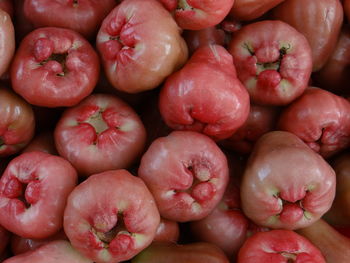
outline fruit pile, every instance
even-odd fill
[[[60,0],[0,0],[0,262],[9,263],[235,263],[350,263],[350,0]]]

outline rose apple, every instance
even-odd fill
[[[231,177],[229,184],[221,201],[208,216],[203,219],[191,222],[191,230],[195,237],[201,241],[212,243],[221,248],[231,259],[233,255],[236,255],[246,238],[249,223],[247,218],[244,215],[240,208],[240,193],[237,185]]]
[[[68,241],[60,240],[56,240],[58,241],[53,241],[35,250],[12,257],[2,262],[5,263],[64,263],[62,262],[70,263],[93,263],[92,260],[84,257],[72,248],[72,247]]]
[[[10,238],[10,232],[9,232],[4,228],[0,225],[0,256],[5,250],[7,245]]]
[[[14,255],[18,255],[30,251],[34,250],[41,246],[46,244],[52,241],[59,240],[66,240],[68,239],[65,234],[63,230],[62,230],[47,238],[43,239],[35,239],[25,238],[18,236],[14,234],[11,237],[11,250]]]
[[[11,62],[13,56],[15,52],[15,32],[13,24],[10,15],[6,12],[4,10],[0,9],[0,35],[1,33],[0,42],[0,76],[4,74],[7,70]]]
[[[16,42],[18,43],[30,32],[34,30],[34,27],[27,19],[24,14],[24,8],[23,8],[25,0],[11,0],[14,4],[15,9],[14,7],[15,14],[14,21],[16,32],[15,36],[16,38]]]
[[[210,0],[158,0],[170,11],[174,13],[174,16],[177,23],[182,29],[198,30],[214,26],[220,23],[227,15],[231,9],[234,2],[234,0],[218,0],[214,1]]]
[[[158,226],[155,237],[154,237],[153,241],[166,242],[172,242],[176,243],[179,239],[180,231],[178,223],[175,221],[168,220],[163,218],[161,218],[160,223]]]
[[[285,0],[235,0],[235,1],[231,10],[230,13],[234,18],[242,21],[246,21],[253,20],[260,17],[268,11],[284,1]]]
[[[280,131],[266,133],[258,140],[248,161],[241,186],[241,193],[242,207],[246,216],[259,225],[271,228],[296,229],[310,225],[320,218],[323,214],[329,210],[334,199],[335,193],[335,172],[327,162],[318,154],[308,147],[305,143],[292,133]]]
[[[101,263],[113,263],[130,259],[137,254],[151,243],[156,233],[160,220],[159,213],[154,200],[151,194],[141,179],[132,175],[125,170],[112,170],[93,175],[75,188],[69,197],[64,216],[64,230],[72,244],[77,250],[94,261]]]
[[[274,105],[284,105],[288,104],[302,94],[307,86],[311,73],[312,65],[311,50],[305,37],[292,27],[285,23],[280,21],[275,21],[265,20],[244,26],[238,31],[234,35],[229,45],[229,51],[233,57],[233,61],[236,67],[238,77],[246,87],[250,95],[252,102],[257,104]]]
[[[250,111],[248,118],[244,124],[229,138],[220,142],[225,148],[233,150],[243,154],[248,154],[251,152],[254,145],[257,140],[264,134],[275,129],[278,112],[278,108],[274,107],[263,106],[251,104]]]
[[[183,36],[187,44],[190,54],[193,54],[195,50],[196,50],[201,47],[209,45],[215,45],[215,44],[223,46],[225,41],[225,32],[221,29],[219,29],[213,26],[214,27],[209,27],[204,29],[198,30],[186,30],[183,32]]]
[[[25,0],[24,5],[24,14],[29,21],[36,27],[58,27],[71,29],[82,34],[83,35],[88,38],[94,37],[102,21],[113,8],[116,4],[115,0],[58,0],[53,1],[41,0]]]
[[[350,239],[342,235],[334,229],[323,220],[319,220],[311,225],[305,228],[298,230],[298,233],[302,235],[312,242],[322,253],[326,259],[330,263],[345,263],[349,262],[350,254]]]
[[[343,3],[344,10],[348,21],[350,21],[350,1],[348,0],[344,0]]]
[[[93,94],[74,107],[70,108],[66,110],[57,124],[54,134],[56,147],[59,154],[71,162],[81,175],[87,176],[91,174],[114,169],[126,168],[130,166],[141,153],[144,147],[146,136],[145,129],[140,119],[131,107],[115,96],[106,94]]]
[[[47,28],[40,28],[33,31],[22,40],[14,58],[11,68],[11,81],[14,90],[23,97],[31,104],[46,107],[72,106],[76,104],[91,93],[97,83],[99,72],[99,60],[97,54],[89,43],[81,36],[72,30],[60,28],[49,27]]]
[[[226,157],[213,140],[206,136],[196,132],[188,131],[176,131],[165,137],[158,138],[154,141],[142,157],[138,172],[139,177],[144,180],[156,200],[161,216],[173,221],[183,222],[202,219],[208,215],[215,207],[221,199],[223,195],[228,182],[228,166]]]
[[[237,263],[248,263],[285,262],[290,263],[294,262],[301,263],[327,263],[319,249],[313,245],[310,241],[294,232],[289,230],[273,230],[266,232],[260,232],[255,234],[246,241],[239,251],[238,259]]]
[[[23,150],[22,152],[41,151],[54,155],[58,155],[55,145],[53,134],[51,131],[45,131],[47,132],[38,133]]]
[[[224,47],[217,45],[210,45],[198,49],[184,67],[179,71],[171,75],[166,81],[160,93],[159,106],[161,114],[167,125],[176,130],[191,130],[203,133],[217,140],[228,138],[246,121],[249,113],[249,96],[242,84],[237,78],[235,68],[232,61],[232,56],[226,51]]]
[[[130,93],[135,93],[156,88],[169,75],[184,64],[187,58],[188,53],[186,44],[180,35],[180,31],[175,21],[163,6],[156,0],[126,0],[111,11],[111,12],[104,20],[97,36],[97,48],[100,52],[104,69],[108,79],[116,89]]]
[[[273,17],[279,20],[281,20],[289,24],[304,35],[307,39],[311,47],[313,67],[313,71],[317,71],[322,68],[332,53],[336,44],[343,20],[343,9],[339,0],[310,0],[306,1],[302,0],[287,0],[273,10]]]
[[[2,87],[0,87],[0,157],[7,156],[11,155],[21,150],[27,145],[34,135],[35,126],[35,122],[34,115],[32,108],[28,103],[18,96],[11,91]]]
[[[345,25],[342,30],[339,37],[337,44],[333,52],[330,56],[328,60],[321,70],[315,73],[313,78],[319,87],[341,95],[350,95],[350,90],[348,87],[348,80],[350,73],[350,25]]]
[[[11,160],[0,180],[0,224],[10,231],[18,235],[29,238],[45,238],[56,233],[62,227],[63,219],[63,214],[66,203],[66,199],[77,183],[77,175],[75,170],[68,161],[60,157],[41,152],[28,152],[20,155]]]
[[[12,0],[0,0],[0,9],[1,9],[9,14],[12,19],[13,17],[14,11],[13,4]]]
[[[350,155],[348,152],[336,157],[332,162],[332,166],[336,173],[337,183],[336,192],[336,196],[331,208],[325,216],[324,218],[333,225],[340,226],[350,226]]]
[[[162,263],[183,263],[187,262],[196,263],[229,263],[229,261],[223,252],[223,251],[214,245],[209,243],[193,243],[185,245],[178,245],[174,243],[168,242],[154,242],[147,248],[134,258],[133,257],[132,263],[155,263],[153,262]]]
[[[346,99],[324,90],[312,87],[307,89],[303,95],[285,109],[281,114],[278,123],[278,128],[295,134],[300,138],[315,151],[319,153],[324,157],[329,157],[343,149],[346,149],[350,144],[350,103]]]

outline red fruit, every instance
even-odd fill
[[[22,152],[38,151],[42,151],[53,155],[58,155],[56,150],[53,136],[52,132],[43,132],[36,135],[32,141],[26,146]]]
[[[285,0],[235,0],[234,4],[230,12],[230,13],[234,18],[242,21],[246,21],[253,20],[261,16],[265,13],[279,4]]]
[[[231,9],[234,2],[234,0],[218,0],[214,1],[210,0],[160,0],[168,10],[173,12],[176,21],[179,26],[184,29],[197,30],[204,29],[219,24],[227,15]]]
[[[15,52],[15,33],[13,24],[10,15],[6,12],[1,9],[0,10],[0,36],[1,34],[0,43],[0,76],[4,74],[7,70],[11,62],[13,56]]]
[[[23,149],[27,145],[34,135],[35,125],[34,114],[32,109],[30,105],[21,98],[15,94],[11,91],[4,88],[0,88],[0,117],[1,115],[0,124],[0,157],[8,156],[13,154]]]
[[[324,157],[329,157],[342,150],[347,148],[350,144],[350,104],[346,99],[324,90],[317,88],[308,88],[301,97],[286,108],[281,114],[278,123],[278,129],[293,133],[301,139],[312,149],[320,154]]]
[[[229,46],[229,51],[233,57],[233,61],[237,70],[237,75],[249,92],[252,102],[257,104],[274,105],[284,105],[288,104],[302,94],[307,86],[311,73],[312,64],[310,47],[305,37],[293,28],[284,22],[267,20],[246,25],[234,34]]]
[[[273,17],[277,19],[285,22],[292,26],[306,37],[311,47],[312,57],[313,71],[317,71],[321,69],[328,59],[334,50],[343,21],[343,9],[339,0],[310,0],[306,1],[302,0],[287,0],[274,9],[273,13]]]
[[[241,83],[237,78],[231,55],[222,47],[217,45],[212,45],[203,47],[197,50],[183,68],[169,77],[161,91],[159,105],[161,114],[167,125],[176,130],[191,130],[203,133],[217,140],[230,137],[247,119],[249,112],[249,95]]]
[[[153,243],[154,241],[165,242],[172,242],[176,243],[179,239],[180,231],[178,223],[175,221],[168,220],[163,218],[161,218],[160,223],[158,226],[155,237],[154,236]]]
[[[326,262],[321,252],[308,240],[292,231],[286,230],[274,230],[272,231],[256,233],[246,241],[239,251],[238,259],[237,263],[247,263],[286,262],[309,263],[326,263]]]
[[[350,0],[344,0],[343,3],[344,10],[348,21],[350,21]]]
[[[248,118],[244,124],[229,138],[219,143],[225,147],[225,148],[233,150],[243,154],[248,154],[251,152],[254,145],[257,140],[264,134],[275,129],[278,112],[278,108],[274,107],[261,106],[252,104],[250,108],[250,112]]]
[[[329,210],[334,199],[335,193],[335,172],[323,158],[312,150],[296,136],[288,132],[276,131],[265,134],[258,140],[248,161],[241,186],[241,193],[242,207],[246,216],[259,225],[271,228],[296,229],[308,226],[320,218],[323,214]]]
[[[219,248],[212,244],[208,243],[193,243],[185,245],[178,245],[174,243],[166,242],[154,242],[147,248],[134,258],[133,257],[132,263],[183,263],[187,262],[194,263],[229,263],[229,261],[223,252]]]
[[[63,213],[67,198],[69,194],[75,186],[77,181],[77,175],[75,170],[68,161],[60,157],[51,155],[43,152],[28,152],[15,157],[8,165],[0,180],[0,224],[10,231],[23,237],[32,238],[45,238],[59,231],[62,226],[63,220]]]
[[[298,230],[298,233],[302,235],[312,242],[323,254],[327,262],[332,263],[348,263],[350,256],[350,239],[342,235],[334,229],[323,220],[320,220],[305,228]]]
[[[0,254],[2,254],[5,250],[7,246],[10,236],[10,233],[4,228],[0,225]]]
[[[141,162],[138,172],[139,177],[144,180],[156,200],[161,216],[174,221],[182,222],[202,219],[210,213],[218,203],[222,197],[228,181],[228,167],[226,157],[214,142],[209,138],[199,133],[188,131],[175,131],[166,137],[162,137],[155,140],[143,156]]]
[[[113,8],[116,4],[115,0],[63,0],[58,1],[36,0],[25,0],[24,7],[24,13],[26,17],[36,28],[41,27],[58,27],[71,29],[83,35],[88,38],[94,37],[103,19]]]
[[[144,147],[146,136],[145,129],[140,119],[133,109],[118,98],[112,95],[102,94],[93,94],[76,106],[66,110],[57,124],[54,135],[57,150],[59,154],[71,162],[81,175],[88,175],[108,170],[126,168],[130,166],[141,153]]]
[[[11,78],[13,89],[31,104],[46,107],[72,106],[76,104],[91,93],[97,82],[99,71],[99,62],[97,54],[89,43],[77,33],[71,30],[67,29],[48,27],[50,28],[40,28],[32,32],[24,38],[19,47],[16,54],[11,67]]]
[[[33,251],[29,251],[29,252],[14,256],[2,262],[5,263],[61,263],[65,262],[66,263],[93,263],[92,260],[84,257],[74,250],[68,241],[60,240],[56,240],[58,241],[53,241]]]
[[[180,30],[171,16],[159,2],[155,0],[128,0],[123,2],[111,11],[111,12],[104,20],[97,36],[97,48],[101,55],[104,68],[108,79],[115,88],[130,93],[135,93],[156,88],[169,75],[184,64],[187,58],[187,47],[185,42],[180,35]]]
[[[0,0],[0,9],[1,9],[9,14],[12,19],[13,19],[14,9],[13,11],[14,7],[13,9],[13,4],[12,0]]]
[[[159,213],[155,204],[153,197],[141,179],[133,176],[125,170],[114,170],[93,175],[76,187],[69,197],[64,216],[64,230],[73,246],[84,255],[96,262],[103,263],[112,263],[130,259],[137,254],[151,243],[154,237],[160,221]]]

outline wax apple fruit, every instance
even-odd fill
[[[97,48],[101,55],[103,65],[108,79],[115,88],[130,93],[135,93],[155,88],[169,75],[184,64],[187,58],[187,47],[180,34],[180,31],[175,21],[164,7],[156,0],[125,0],[113,10],[104,20],[97,36]]]
[[[350,239],[342,235],[334,229],[323,220],[319,220],[311,225],[305,228],[298,230],[298,233],[302,235],[312,242],[322,253],[327,261],[327,262],[332,263],[348,263],[350,256]]]
[[[72,106],[76,104],[91,93],[97,83],[99,71],[99,60],[97,54],[89,43],[79,34],[71,30],[60,28],[48,27],[34,30],[22,40],[14,58],[11,68],[11,80],[13,89],[30,103],[38,106],[49,107]]]
[[[180,231],[178,223],[175,221],[168,220],[163,218],[162,217],[160,223],[158,226],[155,237],[154,236],[153,243],[154,241],[165,242],[172,242],[176,243],[179,239]]]
[[[91,174],[113,169],[128,168],[142,152],[146,137],[145,129],[140,119],[133,109],[117,97],[109,94],[93,94],[76,106],[66,110],[57,124],[54,135],[56,147],[59,154],[71,162],[81,175],[87,176]]]
[[[154,242],[147,248],[134,258],[133,257],[132,263],[155,263],[153,262],[162,263],[185,263],[189,262],[194,263],[200,263],[204,262],[209,263],[229,263],[228,259],[225,255],[222,250],[221,250],[213,244],[201,242],[202,243],[193,243],[185,245],[178,245],[174,243],[166,242]]]
[[[154,141],[142,157],[138,172],[139,177],[144,180],[156,200],[161,216],[168,219],[180,222],[202,219],[210,213],[222,198],[228,181],[228,166],[226,157],[213,140],[206,136],[196,132],[188,131],[176,131],[165,137],[158,138]]]
[[[245,21],[253,20],[261,16],[265,13],[279,4],[285,0],[235,0],[234,4],[230,12],[230,16],[231,15],[236,19],[240,20]]]
[[[9,232],[4,228],[0,225],[0,253],[1,255],[4,251],[7,245],[10,238],[10,232]]]
[[[20,155],[11,160],[0,180],[0,224],[10,231],[18,235],[29,238],[45,238],[56,233],[61,229],[63,221],[63,213],[66,203],[66,199],[77,183],[77,175],[75,170],[69,162],[60,157],[41,152],[29,152]]]
[[[335,193],[335,172],[327,162],[318,154],[311,149],[300,139],[292,133],[280,131],[276,131],[265,134],[261,137],[256,144],[249,158],[242,182],[241,191],[242,208],[246,216],[259,225],[271,228],[296,229],[310,225],[320,218],[323,214],[329,210],[334,199]]]
[[[329,157],[343,149],[346,149],[350,144],[350,104],[346,99],[324,90],[312,87],[307,89],[301,97],[286,108],[281,114],[278,123],[278,129],[290,132],[296,135],[315,151],[319,153],[324,157]]]
[[[91,39],[97,31],[102,21],[113,8],[116,4],[116,0],[71,0],[57,1],[35,0],[25,0],[24,5],[24,13],[27,19],[36,27],[59,27],[71,29],[84,35],[86,37]]]
[[[231,9],[234,2],[234,0],[218,0],[214,1],[210,0],[158,0],[163,3],[166,8],[173,13],[176,21],[179,26],[184,29],[198,30],[214,26],[220,23],[227,15]]]
[[[6,12],[1,9],[0,10],[0,32],[1,36],[0,41],[0,76],[4,74],[8,68],[11,62],[13,56],[15,52],[15,32],[10,15]]]
[[[61,263],[65,262],[74,263],[93,263],[92,260],[84,257],[80,254],[72,247],[68,241],[59,240],[57,241],[53,241],[33,251],[30,251],[26,253],[11,257],[2,263],[34,263],[32,262],[39,263]]]
[[[248,154],[251,152],[256,141],[264,134],[275,129],[278,115],[278,107],[273,107],[263,106],[251,104],[250,111],[248,118],[244,124],[229,138],[220,142],[225,148],[233,150],[243,154]]]
[[[94,261],[101,263],[112,263],[127,260],[131,258],[137,254],[151,243],[154,237],[160,221],[159,213],[153,198],[146,186],[140,178],[135,177],[125,170],[113,170],[93,175],[76,187],[69,197],[64,216],[64,230],[72,244],[77,250]]]
[[[2,87],[0,87],[0,157],[8,156],[13,154],[21,150],[27,145],[34,135],[35,126],[35,122],[34,115],[32,108],[28,103],[18,96],[11,91]]]
[[[290,263],[294,262],[307,263],[326,263],[325,259],[319,249],[313,245],[310,241],[290,230],[272,230],[274,231],[260,232],[255,234],[244,243],[239,252],[237,263],[255,263],[278,262],[286,262]]]
[[[217,140],[230,137],[247,119],[249,112],[249,96],[242,84],[237,78],[231,55],[222,46],[216,45],[210,45],[198,49],[184,67],[179,71],[171,75],[166,81],[160,93],[159,105],[161,114],[167,125],[176,130],[191,130],[203,133]]]
[[[304,35],[307,39],[310,45],[312,53],[313,71],[321,69],[328,59],[332,52],[336,44],[343,20],[343,9],[339,0],[310,0],[306,1],[302,0],[287,0],[273,10],[273,17],[279,20],[281,20],[289,24]]]
[[[229,51],[233,57],[233,61],[237,70],[237,75],[247,89],[251,97],[252,102],[257,104],[274,105],[286,105],[302,94],[307,86],[311,73],[312,66],[311,51],[310,47],[305,37],[291,26],[283,22],[279,21],[264,20],[244,26],[240,30],[236,32],[229,45]]]
[[[338,226],[350,226],[350,153],[345,153],[336,157],[331,163],[336,173],[337,181],[336,196],[331,208],[328,212],[324,217],[327,221],[333,225]]]

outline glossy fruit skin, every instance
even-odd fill
[[[180,233],[179,224],[175,221],[168,220],[163,218],[161,218],[160,222],[157,229],[156,234],[153,240],[153,242],[157,241],[158,242],[172,242],[176,243],[178,241]]]
[[[68,239],[63,230],[63,229],[61,230],[55,234],[47,238],[43,239],[36,239],[24,238],[13,234],[12,233],[10,245],[11,243],[11,252],[15,255],[17,255],[28,252],[28,251],[32,251],[44,245],[53,241],[60,240],[68,240]]]
[[[284,21],[292,26],[306,37],[310,45],[312,53],[313,71],[318,71],[323,67],[334,50],[343,21],[343,9],[339,0],[312,0],[308,1],[298,0],[289,0],[284,2],[273,10],[273,18]]]
[[[60,240],[56,240],[58,241],[53,241],[35,250],[31,251],[15,256],[14,256],[2,262],[5,263],[34,263],[32,262],[39,263],[60,263],[64,262],[75,263],[93,263],[92,260],[84,257],[80,254],[72,247],[68,241]]]
[[[175,20],[180,27],[184,29],[195,30],[199,30],[213,26],[219,24],[228,14],[232,7],[234,0],[218,0],[214,1],[210,0],[159,0],[169,11],[173,12]]]
[[[159,98],[159,106],[161,115],[168,126],[176,130],[190,130],[200,132],[209,136],[216,140],[224,139],[229,137],[244,123],[248,116],[249,112],[249,96],[242,84],[237,78],[235,69],[232,62],[232,56],[226,51],[224,47],[217,45],[210,45],[198,49],[182,69],[169,77],[162,88]]]
[[[24,152],[37,151],[41,151],[54,155],[58,155],[57,150],[56,150],[54,141],[53,132],[49,131],[45,131],[47,132],[38,133],[23,150],[22,153]]]
[[[277,107],[273,107],[263,106],[251,104],[250,108],[250,112],[248,118],[244,124],[229,138],[220,142],[225,148],[235,151],[242,154],[250,154],[253,148],[256,141],[264,134],[268,132],[276,129],[276,122],[278,118],[279,108]]]
[[[293,230],[308,226],[317,220],[327,212],[330,208],[335,196],[335,172],[327,162],[318,154],[308,147],[305,143],[292,133],[280,131],[274,131],[263,135],[257,142],[249,158],[246,169],[243,176],[241,187],[241,195],[242,207],[245,215],[258,225],[276,229],[286,229]]]
[[[183,222],[202,219],[212,211],[221,199],[223,195],[228,182],[228,166],[226,157],[213,140],[206,136],[196,132],[188,131],[174,131],[167,136],[156,139],[151,145],[143,156],[138,171],[138,176],[143,179],[155,198],[159,210],[162,217],[179,222]]]
[[[58,153],[72,163],[80,175],[86,176],[108,170],[127,168],[139,157],[144,148],[146,137],[145,129],[140,119],[133,109],[117,97],[109,94],[92,94],[76,106],[66,110],[57,124],[54,133],[55,142]]]
[[[325,258],[327,262],[348,263],[350,256],[350,239],[342,235],[333,228],[323,220],[319,220],[308,227],[298,230],[297,232],[309,240],[321,251]]]
[[[14,10],[13,4],[12,0],[0,0],[0,9],[1,9],[8,13],[9,14],[11,18],[13,18]]]
[[[111,11],[108,16],[104,19],[97,36],[97,48],[100,54],[106,75],[111,84],[117,89],[129,93],[136,93],[147,90],[154,89],[163,82],[165,78],[184,64],[187,59],[188,53],[186,44],[180,34],[180,30],[174,20],[166,9],[156,0],[128,0],[123,2]]]
[[[193,235],[197,240],[214,244],[221,248],[230,259],[237,254],[239,249],[242,245],[247,237],[249,222],[247,218],[244,215],[241,209],[240,198],[240,191],[238,185],[234,179],[238,175],[236,174],[231,175],[229,183],[225,191],[225,193],[222,199],[213,211],[206,217],[200,220],[194,221],[190,223],[190,228]]]
[[[311,73],[312,65],[311,50],[305,37],[291,26],[281,21],[267,20],[253,23],[244,26],[235,33],[229,45],[228,50],[233,57],[233,61],[237,70],[237,75],[248,91],[253,103],[263,105],[284,105],[288,104],[302,94],[307,86]]]
[[[0,224],[10,231],[18,235],[29,238],[45,238],[56,233],[62,228],[63,218],[63,213],[66,203],[66,199],[77,183],[77,173],[70,163],[63,158],[38,151],[39,152],[32,152],[24,153],[11,160],[0,180]]]
[[[106,262],[111,263],[128,260],[137,254],[151,243],[154,237],[160,221],[160,216],[153,197],[142,180],[132,175],[127,170],[111,170],[102,173],[93,175],[77,186],[69,196],[64,216],[64,230],[74,248],[75,248],[81,253],[94,261],[102,263]]]
[[[293,133],[301,139],[312,149],[324,157],[327,158],[342,150],[347,148],[350,144],[350,103],[345,99],[330,92],[314,87],[309,87],[301,97],[286,108],[281,114],[277,125],[278,129]]]
[[[350,74],[350,25],[344,25],[341,32],[336,46],[333,52],[322,69],[314,74],[313,79],[319,87],[340,95],[350,95],[350,90],[348,87],[348,77]]]
[[[209,263],[229,263],[229,260],[221,250],[213,244],[201,242],[199,243],[192,243],[185,245],[178,245],[174,243],[166,242],[154,242],[147,248],[134,258],[132,259],[132,263],[155,263],[153,262],[162,263],[182,263],[187,262],[196,263],[200,263],[204,262]]]
[[[116,1],[112,0],[81,0],[77,1],[71,0],[48,1],[44,0],[25,0],[24,5],[24,14],[26,17],[36,28],[41,27],[58,27],[71,29],[81,34],[87,38],[92,38],[96,33],[104,17],[111,11],[116,4]]]
[[[279,262],[322,263],[326,263],[325,259],[319,249],[313,245],[310,241],[290,230],[274,230],[266,232],[260,232],[255,234],[247,240],[241,248],[239,252],[237,263],[254,263]]]
[[[348,0],[344,0],[343,2],[343,6],[345,13],[346,16],[348,21],[350,21],[350,1]]]
[[[324,217],[325,220],[333,225],[340,227],[346,227],[350,226],[350,165],[350,154],[345,152],[345,153],[335,157],[335,159],[331,161],[332,166],[336,173],[337,181],[336,196],[331,208],[328,212]]]
[[[35,127],[35,120],[33,111],[31,106],[25,101],[20,97],[10,90],[2,87],[0,89],[0,114],[1,118],[0,123],[0,157],[9,156],[18,152],[22,149],[27,145],[34,135]]]
[[[235,0],[234,4],[230,12],[230,15],[236,19],[243,21],[249,21],[258,18],[264,14],[268,11],[284,1],[285,0]]]
[[[17,51],[11,66],[11,81],[14,90],[31,104],[44,107],[63,107],[75,105],[91,93],[97,83],[99,72],[99,59],[97,54],[89,43],[80,34],[68,29],[49,27],[35,29],[23,39]]]
[[[2,36],[0,39],[0,76],[4,74],[6,72],[10,65],[12,59],[15,52],[15,31],[10,15],[5,11],[1,9],[0,10],[0,35]]]

